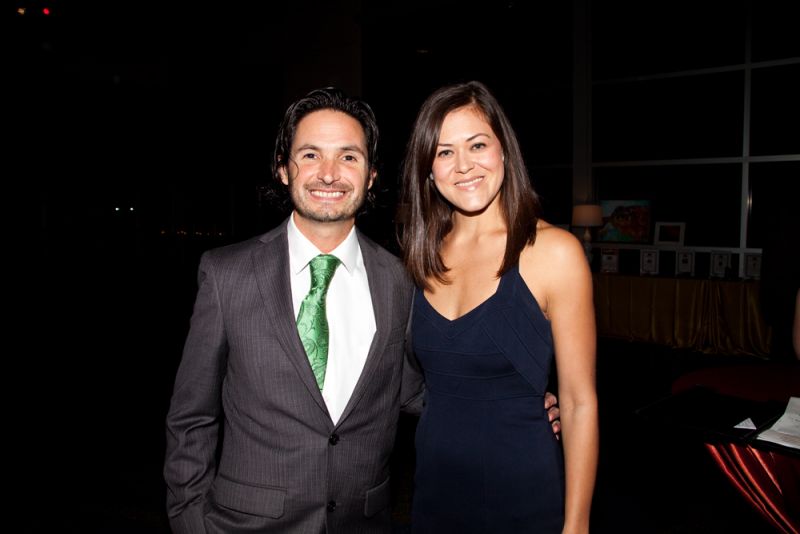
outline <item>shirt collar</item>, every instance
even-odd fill
[[[302,234],[295,224],[294,211],[288,220],[287,231],[290,265],[291,273],[298,274],[304,270],[312,259],[322,253],[309,239]],[[345,269],[351,274],[356,267],[359,246],[354,225],[345,239],[330,253],[338,258]]]

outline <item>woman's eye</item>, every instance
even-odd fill
[[[472,149],[474,150],[478,150],[482,149],[486,147],[486,144],[481,142],[480,143],[476,143],[472,145]]]
[[[446,149],[437,153],[437,157],[445,157],[450,155],[451,153],[452,155],[452,150]]]

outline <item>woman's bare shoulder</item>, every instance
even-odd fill
[[[538,255],[556,256],[556,259],[561,258],[568,259],[578,253],[582,254],[582,246],[579,240],[570,232],[566,230],[540,219],[537,225],[537,231],[535,243],[526,247],[526,252]]]

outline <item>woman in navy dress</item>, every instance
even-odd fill
[[[418,287],[414,303],[412,333],[414,350],[426,377],[426,403],[416,434],[417,465],[411,527],[415,533],[587,533],[597,460],[598,430],[595,379],[595,332],[591,276],[581,244],[573,235],[539,219],[539,200],[531,186],[516,137],[500,105],[483,84],[474,82],[441,88],[424,101],[409,142],[403,177],[404,196],[411,213],[402,235],[405,263]],[[542,400],[554,360],[558,382],[563,447],[552,433]]]

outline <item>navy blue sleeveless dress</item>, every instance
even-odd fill
[[[426,403],[416,431],[416,463],[415,488],[412,509],[412,531],[417,534],[470,533],[560,533],[563,526],[564,502],[564,471],[561,444],[554,436],[543,406],[543,399],[553,358],[553,346],[550,325],[515,266],[502,276],[495,294],[462,317],[451,321],[437,312],[418,288],[415,298],[412,331],[414,349],[424,372],[426,383]]]

